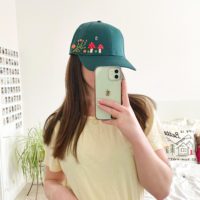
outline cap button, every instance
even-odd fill
[[[101,20],[96,21],[100,23],[101,23]]]

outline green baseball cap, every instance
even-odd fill
[[[80,25],[75,32],[71,43],[69,55],[73,54],[78,56],[82,64],[89,70],[94,71],[96,67],[101,66],[116,66],[128,68],[135,70],[137,69],[126,59],[124,51],[124,39],[121,31],[117,28],[109,24],[105,23],[101,21],[93,21],[91,22],[87,22]]]

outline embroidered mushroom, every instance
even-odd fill
[[[90,53],[93,53],[93,49],[97,48],[96,47],[94,43],[93,42],[89,42],[91,43],[88,45],[89,50],[90,48]]]
[[[98,45],[98,50],[100,54],[102,51],[103,48],[104,50],[104,46],[101,44]]]

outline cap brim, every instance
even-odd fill
[[[136,71],[136,69],[125,57],[121,56],[114,56],[116,55],[109,56],[105,56],[103,55],[99,56],[95,56],[91,55],[91,56],[78,55],[81,62],[85,67],[91,71],[94,71],[96,67],[101,66],[118,66],[128,68]]]

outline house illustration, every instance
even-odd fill
[[[188,156],[189,155],[189,151],[190,147],[188,147],[185,143],[181,143],[177,148],[176,146],[177,151],[177,155],[180,156]]]
[[[192,138],[191,136],[187,134],[183,137],[181,137],[178,141],[177,138],[167,137],[168,141],[171,144],[166,148],[166,152],[170,155],[168,156],[174,156],[172,157],[176,156],[178,158],[179,156],[186,157],[192,155],[196,154],[195,153],[194,149],[194,145],[192,141],[191,142]],[[174,140],[176,141],[173,141]]]

